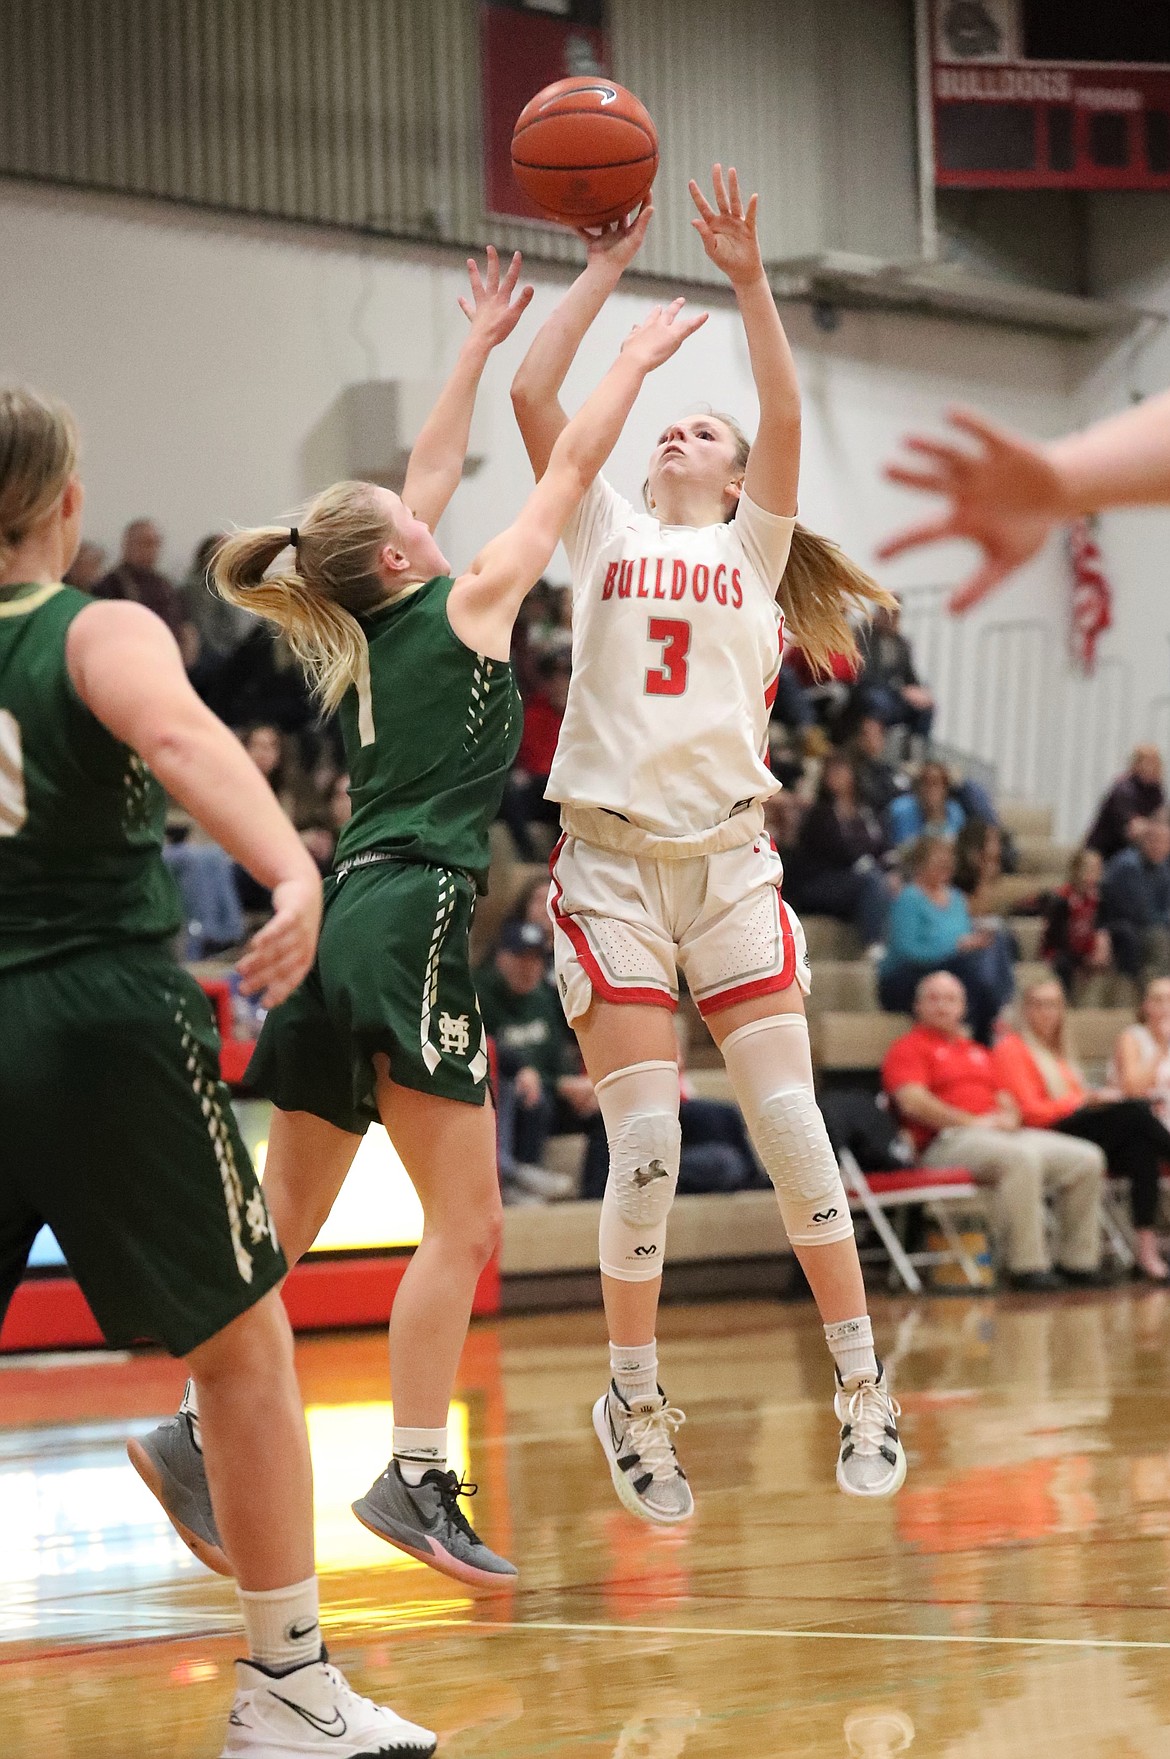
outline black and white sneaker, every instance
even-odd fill
[[[669,1406],[660,1387],[655,1397],[626,1402],[613,1381],[593,1408],[593,1426],[610,1466],[612,1480],[619,1499],[630,1512],[655,1524],[674,1525],[687,1519],[694,1513],[694,1500],[674,1447],[673,1436],[686,1419],[682,1410]]]
[[[295,1759],[328,1753],[340,1759],[429,1759],[437,1747],[437,1735],[358,1695],[322,1652],[321,1659],[286,1674],[276,1674],[254,1662],[237,1661],[237,1691],[220,1759]]]
[[[902,1411],[888,1391],[883,1367],[879,1362],[876,1381],[870,1376],[852,1376],[845,1383],[836,1372],[835,1412],[842,1425],[836,1475],[839,1488],[847,1494],[862,1497],[881,1497],[896,1494],[905,1480],[907,1465],[896,1422]]]
[[[462,1484],[454,1471],[427,1470],[418,1486],[406,1483],[396,1461],[392,1461],[364,1496],[352,1505],[353,1513],[367,1529],[417,1559],[458,1580],[480,1586],[505,1586],[519,1575],[515,1566],[495,1553],[479,1538],[459,1507],[459,1496],[474,1493],[476,1486]]]

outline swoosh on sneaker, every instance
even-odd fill
[[[270,1694],[279,1702],[302,1718],[311,1727],[330,1738],[337,1739],[343,1738],[348,1731],[346,1720],[339,1709],[335,1709],[332,1719],[328,1722],[293,1701],[286,1699],[274,1691]]]

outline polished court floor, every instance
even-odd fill
[[[814,1310],[759,1302],[667,1309],[659,1333],[667,1388],[689,1415],[680,1443],[699,1506],[686,1529],[658,1532],[618,1508],[588,1418],[605,1376],[599,1313],[505,1320],[476,1329],[465,1356],[455,1430],[479,1489],[473,1514],[486,1539],[520,1564],[521,1585],[504,1594],[476,1595],[383,1547],[352,1520],[347,1505],[383,1464],[390,1424],[383,1339],[366,1333],[303,1342],[299,1359],[313,1442],[326,1635],[333,1655],[362,1689],[438,1729],[449,1759],[848,1759],[1048,1759],[1170,1759],[1170,1295],[1128,1288],[1094,1296],[878,1303],[875,1320],[903,1409],[911,1476],[894,1503],[858,1504],[835,1491],[829,1377]],[[7,1759],[211,1759],[218,1753],[239,1645],[231,1587],[206,1573],[175,1539],[125,1461],[123,1438],[173,1409],[180,1378],[165,1357],[10,1360],[0,1369],[0,1753]]]

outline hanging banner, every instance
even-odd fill
[[[1084,675],[1091,675],[1095,669],[1099,639],[1113,624],[1113,591],[1104,571],[1093,519],[1082,518],[1074,521],[1068,529],[1068,551],[1071,571],[1070,590],[1070,652],[1074,664]]]
[[[514,123],[526,103],[546,85],[566,77],[610,74],[610,59],[604,0],[563,0],[540,7],[509,3],[504,0],[480,0],[480,39],[485,207],[489,213],[548,224],[547,217],[526,198],[514,180],[511,163],[511,142]]]

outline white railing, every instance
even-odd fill
[[[1064,631],[1048,620],[1037,618],[980,623],[947,615],[945,587],[909,589],[903,597],[903,625],[912,642],[919,671],[934,691],[939,706],[935,731],[942,743],[971,752],[996,769],[1001,793],[1053,807],[1056,837],[1072,843],[1085,833],[1100,795],[1122,767],[1133,744],[1145,738],[1170,753],[1170,694],[1141,702],[1136,699],[1131,665],[1122,659],[1103,659],[1089,678],[1075,671],[1069,659]]]

